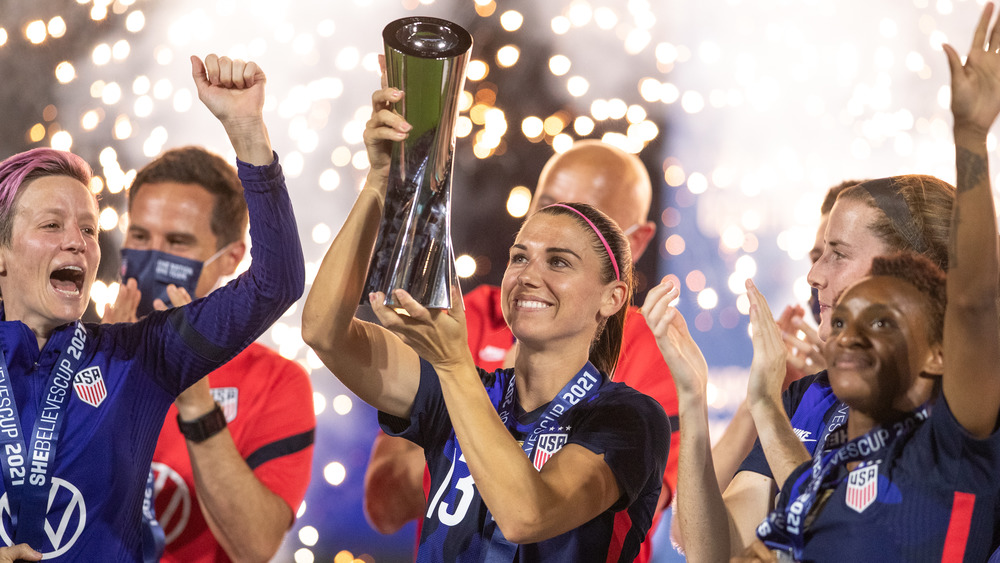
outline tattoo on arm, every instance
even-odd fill
[[[963,147],[957,147],[956,152],[957,178],[957,189],[959,193],[966,192],[984,182],[988,182],[988,163],[985,154],[979,154]]]
[[[957,195],[968,192],[984,184],[989,186],[988,171],[988,161],[985,153],[974,152],[964,147],[958,146],[956,150],[957,180]],[[949,237],[949,268],[957,267],[957,249],[954,237]],[[952,225],[953,229],[957,227],[960,221],[960,213],[958,207],[953,211]]]

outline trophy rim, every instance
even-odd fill
[[[448,59],[463,55],[471,49],[473,42],[471,34],[459,24],[445,19],[428,16],[411,16],[395,20],[386,25],[382,33],[385,45],[406,55],[426,59]],[[419,52],[403,44],[397,39],[396,34],[399,29],[415,23],[427,23],[437,25],[447,29],[456,35],[459,41],[454,47],[429,56],[426,52]]]

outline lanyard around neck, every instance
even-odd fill
[[[546,431],[556,431],[559,427],[558,421],[574,406],[596,395],[604,380],[603,375],[588,361],[575,377],[569,380],[545,409],[543,413],[528,429],[521,447],[530,461],[540,435]],[[518,546],[505,538],[493,518],[491,512],[487,510],[484,532],[485,543],[480,560],[484,563],[509,563],[514,560]],[[509,429],[515,428],[517,424],[513,412],[517,394],[515,384],[515,376],[512,372],[498,410],[501,419]]]
[[[0,459],[15,543],[25,542],[37,549],[41,549],[50,487],[59,441],[72,388],[73,379],[85,357],[87,334],[82,322],[77,321],[66,346],[60,354],[49,375],[36,415],[30,442],[26,445],[12,386],[8,364],[2,350],[0,350]]]
[[[839,468],[853,462],[867,462],[883,456],[891,447],[893,443],[908,436],[927,418],[930,408],[926,404],[901,421],[894,424],[893,429],[877,426],[865,434],[846,442],[846,427],[842,425],[828,432],[814,453],[810,467],[800,473],[792,485],[784,509],[774,510],[757,529],[758,537],[771,549],[790,552],[796,561],[801,559],[805,544],[806,520],[822,491],[836,488],[844,477],[836,478]]]

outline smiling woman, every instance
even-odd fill
[[[838,301],[831,317],[831,334],[824,345],[830,382],[835,395],[852,409],[847,425],[860,425],[868,418],[867,425],[901,419],[937,396],[943,360],[941,353],[945,304],[945,274],[929,260],[918,255],[904,254],[891,258],[879,257],[874,260],[869,277],[850,287]]]
[[[828,371],[809,378],[811,387],[800,403],[817,412],[799,441],[800,423],[793,427],[779,398],[785,363],[781,334],[761,294],[748,282],[754,353],[748,389],[753,417],[770,464],[780,491],[775,509],[756,527],[756,537],[745,533],[746,515],[758,508],[745,501],[751,488],[764,489],[752,502],[765,505],[774,497],[767,482],[758,480],[739,490],[743,498],[721,496],[715,476],[707,429],[706,400],[707,366],[683,319],[671,305],[680,289],[668,281],[650,291],[643,309],[678,385],[683,433],[679,484],[686,549],[690,560],[723,560],[742,554],[756,561],[869,561],[876,552],[880,561],[983,561],[997,548],[995,502],[1000,490],[995,474],[1000,462],[1000,431],[996,430],[1000,400],[1000,341],[997,337],[998,295],[998,238],[987,156],[987,134],[1000,111],[1000,28],[989,31],[993,5],[987,4],[974,34],[973,47],[964,63],[952,47],[944,45],[951,71],[957,182],[953,203],[950,189],[930,189],[942,183],[928,177],[906,176],[867,181],[840,194],[831,214],[823,253],[809,277],[819,291],[828,335],[823,351]],[[951,207],[951,213],[927,217],[926,211]],[[910,255],[872,258],[903,248]],[[949,267],[946,282],[939,265]]]
[[[626,307],[621,306],[622,299],[629,301],[633,281],[631,257],[627,240],[610,218],[589,205],[556,203],[543,208],[525,223],[510,251],[510,259],[501,288],[501,305],[505,318],[520,346],[542,345],[569,350],[589,349],[589,359],[602,373],[613,374],[621,346]],[[544,319],[558,316],[562,329],[573,328],[571,335],[583,340],[577,345],[563,346],[563,335],[551,333],[533,337],[531,333],[544,329]],[[609,283],[614,285],[616,293],[606,294]],[[615,233],[606,238],[601,232]]]
[[[393,295],[406,311],[404,316],[385,306],[386,296],[375,292],[367,297],[382,327],[354,318],[381,215],[392,143],[406,138],[412,128],[390,106],[404,96],[400,91],[386,87],[373,95],[373,113],[365,132],[371,167],[365,187],[323,262],[303,311],[303,337],[335,375],[362,399],[380,410],[382,430],[408,439],[425,449],[431,481],[428,506],[423,522],[417,561],[633,561],[650,526],[662,483],[671,431],[663,410],[653,399],[610,379],[621,344],[624,313],[631,294],[632,268],[628,239],[611,219],[587,204],[555,204],[540,210],[525,222],[512,247],[501,290],[502,312],[518,342],[513,368],[488,372],[476,367],[468,347],[463,307],[429,311],[400,289]],[[457,287],[452,302],[462,299]]]

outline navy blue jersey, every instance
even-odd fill
[[[909,438],[893,442],[878,458],[875,466],[860,466],[849,473],[845,466],[840,469],[843,479],[806,519],[804,561],[878,561],[883,562],[958,561],[981,562],[986,560],[995,546],[996,508],[1000,491],[1000,431],[982,440],[970,436],[956,420],[943,397],[937,400],[930,416]],[[798,467],[786,482],[778,503],[778,510],[784,510],[790,488],[802,471],[810,470],[811,462]]]
[[[154,313],[135,324],[84,325],[88,340],[72,386],[55,458],[47,460],[52,466],[44,545],[31,546],[45,554],[45,561],[142,561],[142,504],[152,455],[165,414],[178,393],[249,345],[300,296],[304,285],[304,267],[295,223],[278,161],[267,167],[239,166],[251,219],[253,265],[240,277],[206,297],[186,306]],[[74,336],[75,323],[55,330],[40,352],[33,332],[18,320],[0,322],[0,345],[7,360],[14,397],[26,434],[45,405],[46,381],[60,353]],[[0,499],[0,536],[9,546],[14,535],[6,489]]]
[[[538,543],[519,546],[515,560],[521,562],[541,561],[575,563],[584,562],[633,561],[650,525],[660,490],[669,447],[670,426],[662,407],[652,399],[620,383],[605,379],[592,401],[579,403],[559,419],[559,432],[540,436],[532,459],[536,466],[567,443],[578,444],[602,456],[616,477],[622,496],[610,509],[576,529]],[[431,484],[417,558],[419,562],[478,561],[485,542],[483,534],[487,511],[463,458],[454,459],[457,441],[443,398],[437,375],[432,366],[421,359],[421,380],[410,419],[406,420],[379,413],[379,419],[385,432],[407,438],[424,448],[431,477]],[[479,370],[480,376],[493,404],[497,408],[513,370],[501,370],[491,373]],[[518,416],[514,438],[520,440],[533,421],[530,414]]]
[[[833,393],[826,370],[819,373],[808,376],[791,383],[787,390],[782,395],[782,400],[785,411],[789,418],[795,433],[811,455],[826,431],[845,423],[847,419],[848,408],[837,401]],[[751,451],[740,465],[738,471],[749,471],[773,478],[771,470],[767,461],[761,444],[758,437]]]

